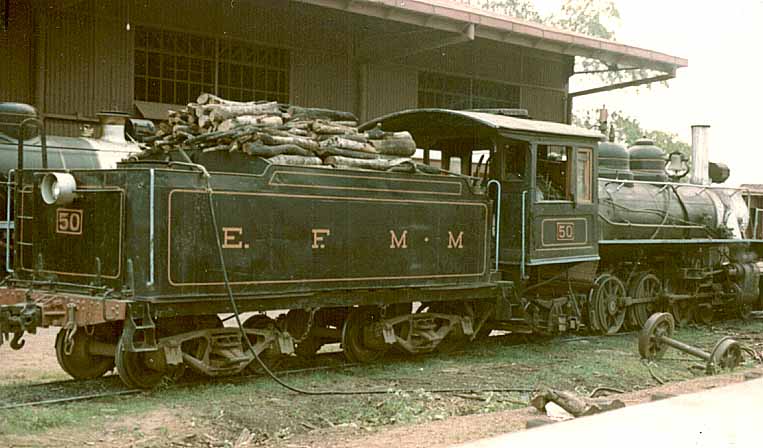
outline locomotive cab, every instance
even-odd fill
[[[379,124],[386,131],[408,130],[424,150],[424,161],[428,161],[430,151],[440,150],[445,167],[453,156],[461,159],[460,173],[472,175],[472,182],[491,189],[496,214],[500,213],[493,231],[497,238],[497,270],[505,271],[515,280],[525,278],[532,267],[598,261],[596,189],[596,152],[598,142],[604,138],[601,134],[565,124],[538,121],[497,113],[432,109],[419,109],[388,115],[365,125],[366,129]],[[487,148],[490,152],[484,166],[476,154]]]

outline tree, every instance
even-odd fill
[[[636,118],[627,115],[621,111],[616,111],[611,113],[609,123],[614,132],[614,141],[629,146],[633,145],[638,139],[646,138],[654,141],[655,145],[661,148],[668,154],[675,151],[678,151],[690,158],[691,146],[687,143],[679,139],[678,134],[661,131],[644,129]],[[589,110],[580,115],[573,116],[573,124],[582,127],[593,129],[599,129],[598,116],[598,111]]]
[[[543,17],[536,9],[531,0],[462,0],[462,2],[491,11],[550,26],[608,40],[616,40],[616,29],[619,24],[620,14],[613,0],[565,0],[559,12]],[[594,58],[576,58],[576,72],[583,73],[592,73],[609,83],[630,81],[654,76],[654,70],[638,69],[608,65]]]
[[[531,1],[525,0],[474,0],[466,2],[484,9],[502,14],[527,20],[538,23],[542,23],[546,20],[539,13]]]

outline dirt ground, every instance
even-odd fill
[[[22,350],[15,351],[5,344],[0,348],[0,385],[21,382],[29,382],[31,377],[34,381],[60,380],[69,378],[61,369],[57,363],[54,346],[56,335],[59,328],[40,328],[37,335],[25,335],[25,345]]]
[[[510,432],[524,430],[529,420],[543,419],[546,417],[531,406],[520,409],[486,414],[453,417],[446,420],[386,429],[373,434],[365,434],[343,428],[312,432],[303,437],[291,440],[287,447],[335,448],[388,448],[392,445],[396,448],[443,447],[474,441]],[[630,393],[614,395],[628,406],[651,401],[653,396],[678,395],[697,392],[746,380],[744,373],[736,373],[702,378],[678,383],[674,383]],[[763,368],[746,373],[749,378],[763,376]]]
[[[494,412],[469,410],[470,415],[448,416],[417,424],[392,424],[368,425],[361,422],[316,424],[316,419],[303,419],[301,431],[275,436],[260,432],[252,420],[249,425],[231,425],[239,420],[233,414],[247,406],[270,414],[270,420],[278,420],[290,407],[309,406],[320,417],[323,408],[347,406],[350,401],[338,401],[332,398],[305,399],[273,386],[257,396],[235,396],[225,400],[235,400],[238,407],[208,405],[201,414],[196,408],[206,397],[199,397],[197,402],[187,403],[167,400],[167,405],[122,413],[128,401],[93,401],[87,406],[96,407],[96,412],[88,421],[55,425],[48,429],[27,434],[16,433],[0,434],[0,446],[17,447],[77,447],[81,446],[116,447],[251,447],[255,446],[296,448],[301,447],[355,447],[372,448],[443,447],[525,429],[527,421],[544,417],[531,407]],[[0,352],[0,386],[32,379],[36,382],[67,378],[56,362],[53,346],[56,331],[42,330],[40,335],[29,337],[24,351],[14,352],[3,346]],[[649,401],[655,393],[675,395],[689,393],[742,381],[750,377],[763,375],[763,368],[757,367],[733,373],[696,378],[616,395],[628,405]],[[474,374],[500,374],[500,368],[523,369],[523,365],[513,362],[502,365],[489,363],[482,366],[468,366],[456,358],[454,373],[470,368]],[[382,406],[384,402],[358,397],[343,400],[362,400],[366,407]],[[32,419],[43,419],[40,414],[26,410],[19,410]],[[63,406],[55,418],[68,418],[68,408]],[[214,390],[209,392],[212,402],[217,396]],[[457,399],[473,403],[468,396]],[[443,370],[436,373],[448,377],[448,372]],[[369,376],[364,382],[373,385],[373,380]],[[40,427],[45,428],[46,422],[40,421]]]

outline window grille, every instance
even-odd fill
[[[520,87],[499,82],[427,72],[419,72],[418,106],[424,108],[475,109],[482,108],[520,108]]]
[[[288,50],[236,41],[143,27],[137,27],[135,33],[134,68],[134,95],[136,100],[175,104],[186,104],[193,101],[203,92],[211,92],[227,99],[240,101],[269,100],[288,102],[290,61]]]

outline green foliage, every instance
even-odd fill
[[[540,15],[531,1],[525,0],[478,0],[470,3],[475,3],[482,9],[539,23],[544,23],[545,19]]]
[[[612,24],[607,23],[619,20],[620,15],[613,1],[609,0],[566,0],[562,6],[559,16],[552,16],[549,21],[551,25],[590,36],[611,40],[615,40],[615,31]]]
[[[614,131],[614,141],[630,146],[637,140],[643,138],[647,138],[652,140],[668,154],[675,151],[679,151],[689,157],[691,153],[691,145],[679,139],[678,134],[657,130],[652,130],[644,129],[636,118],[627,115],[621,111],[616,111],[611,113],[609,122]],[[581,115],[575,114],[572,119],[574,125],[590,129],[599,129],[598,118],[598,111],[588,110]]]
[[[568,30],[589,36],[616,41],[616,30],[619,25],[620,14],[613,0],[565,0],[558,13],[553,13],[547,16],[542,16],[535,7],[531,0],[470,0],[462,2],[487,10],[562,29]],[[655,75],[653,70],[638,69],[614,70],[622,67],[605,64],[598,60],[589,58],[576,58],[576,72],[594,72],[605,81],[609,83],[622,82],[646,78]]]

